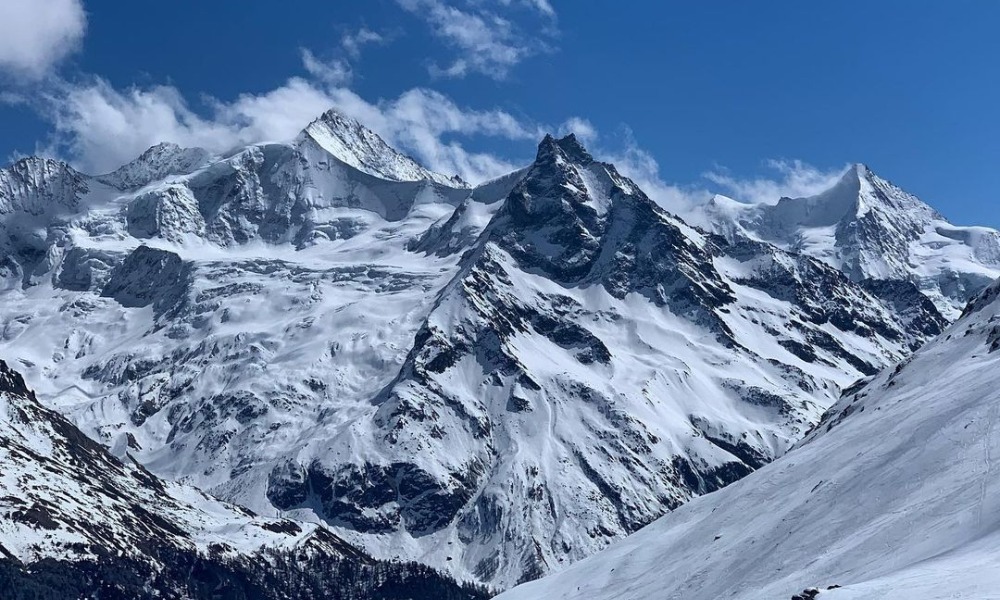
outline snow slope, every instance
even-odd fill
[[[733,599],[790,598],[808,588],[819,588],[822,600],[1000,599],[1000,479],[995,476],[1000,447],[998,376],[1000,341],[1000,282],[983,292],[945,333],[899,365],[850,390],[824,418],[823,422],[792,452],[729,487],[694,500],[614,546],[558,574],[517,588],[499,597],[504,600],[535,599]]]
[[[986,227],[957,227],[919,199],[878,176],[865,166],[859,164],[851,167],[831,189],[810,198],[782,198],[775,203],[746,204],[721,196],[698,208],[691,217],[694,222],[723,235],[741,235],[774,243],[784,248],[813,256],[844,271],[854,280],[912,280],[934,303],[948,319],[955,319],[969,299],[1000,276],[1000,233]]]

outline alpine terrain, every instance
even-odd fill
[[[908,359],[849,389],[806,439],[782,458],[724,489],[692,501],[616,545],[553,576],[500,595],[503,600],[536,599],[737,599],[784,598],[834,600],[916,600],[950,598],[997,599],[1000,583],[1000,480],[996,474],[1000,438],[996,434],[1000,400],[997,392],[1000,351],[1000,286],[998,282],[974,299],[955,324]]]
[[[861,434],[878,437],[941,409],[900,412],[873,390],[890,383],[882,373],[945,330],[961,304],[1000,270],[995,231],[954,227],[911,196],[858,167],[826,195],[770,205],[743,205],[718,199],[698,216],[702,230],[663,210],[613,165],[594,159],[575,136],[542,139],[533,164],[480,186],[427,170],[352,119],[330,110],[290,141],[239,147],[222,155],[163,143],[109,174],[88,176],[61,162],[31,156],[0,172],[0,355],[37,391],[7,391],[0,429],[33,440],[20,451],[4,445],[1,509],[20,516],[8,526],[55,533],[0,539],[12,561],[62,560],[69,545],[90,557],[135,547],[145,565],[164,563],[150,548],[168,548],[194,560],[217,546],[244,561],[235,577],[254,571],[255,555],[284,552],[375,569],[412,561],[499,590],[567,568],[676,509],[681,511],[635,535],[674,563],[653,570],[724,568],[717,590],[744,572],[698,556],[737,543],[738,516],[776,519],[810,498],[896,482],[871,462],[872,478],[836,478],[838,440],[853,453],[864,451]],[[671,526],[788,471],[788,483],[742,499],[721,539],[704,543]],[[683,508],[685,503],[751,475],[797,443],[859,377],[876,380],[839,401],[867,411],[813,437],[777,466]],[[790,562],[769,589],[855,581],[832,559],[795,577]],[[977,310],[910,362],[914,378],[930,376],[933,352],[978,339],[957,331],[986,317]],[[61,502],[86,483],[107,525],[91,530],[79,523],[94,506]],[[818,544],[843,527],[826,516],[829,529],[802,535],[802,544]],[[429,568],[404,571],[432,585],[454,586]],[[585,564],[610,567],[631,541]],[[527,590],[577,593],[558,578]],[[623,582],[632,571],[621,566],[592,584]],[[141,536],[110,545],[108,527]],[[51,469],[37,486],[17,473]],[[740,557],[757,560],[761,552],[740,545]],[[884,448],[903,443],[902,433],[884,440]],[[791,468],[816,455],[807,472]]]

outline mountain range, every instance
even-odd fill
[[[464,598],[487,593],[468,581],[499,591],[556,571],[568,574],[523,588],[572,598],[569,564],[611,566],[628,544],[736,493],[824,443],[823,428],[854,409],[844,405],[900,364],[912,364],[961,325],[948,325],[1000,275],[1000,233],[986,228],[952,226],[930,207],[858,164],[820,196],[749,205],[719,196],[685,216],[668,213],[612,165],[595,159],[574,136],[542,139],[532,165],[478,186],[427,170],[351,118],[329,110],[289,142],[250,145],[221,155],[162,143],[111,173],[91,177],[59,161],[31,156],[0,171],[0,357],[6,360],[0,435],[32,442],[2,458],[3,473],[52,473],[45,480],[7,479],[0,509],[19,525],[0,529],[0,551],[17,570],[48,560],[85,566],[117,553],[135,574],[179,555],[178,564],[207,560],[213,576],[272,589],[247,575],[277,555],[287,573],[301,574],[313,560],[338,565],[335,573],[384,572],[388,587],[364,593],[389,598],[399,578]],[[775,588],[813,586],[824,572],[810,570],[794,581],[772,576]],[[299,593],[320,594],[332,581],[308,581]],[[83,514],[101,515],[102,527],[81,527]],[[632,585],[609,575],[608,586]]]

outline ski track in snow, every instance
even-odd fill
[[[983,453],[983,460],[985,468],[980,488],[980,498],[977,509],[977,525],[982,526],[983,511],[987,496],[987,484],[989,483],[992,472],[991,450],[993,441],[992,436],[998,409],[1000,409],[1000,403],[992,402],[988,409],[988,413],[986,429],[982,439]]]

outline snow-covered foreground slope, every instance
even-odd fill
[[[928,205],[859,164],[852,166],[835,186],[819,195],[807,198],[782,198],[774,204],[746,204],[721,196],[698,208],[691,217],[694,222],[720,234],[746,236],[767,241],[788,249],[813,256],[846,272],[852,279],[911,280],[931,299],[949,320],[956,318],[969,299],[1000,276],[1000,232],[984,227],[961,227],[953,225]]]
[[[325,598],[343,594],[367,598],[397,598],[400,584],[409,583],[406,597],[478,599],[484,595],[419,566],[380,564],[319,525],[262,517],[214,499],[193,488],[161,480],[131,460],[120,461],[58,414],[41,406],[20,375],[0,360],[0,574],[5,598],[66,597],[151,597],[172,598],[213,597],[222,588],[233,598],[245,593],[257,598]],[[312,568],[326,570],[311,575]]]
[[[965,316],[908,360],[848,392],[801,445],[782,458],[723,490],[694,500],[614,546],[551,577],[521,586],[501,596],[502,600],[552,599],[785,599],[808,588],[817,587],[823,600],[1000,599],[1000,479],[997,475],[1000,431],[1000,286],[989,287],[967,310]]]
[[[322,522],[381,558],[401,556],[502,587],[561,568],[608,545],[690,499],[728,484],[785,452],[854,380],[904,358],[943,327],[944,319],[914,285],[901,281],[853,281],[829,264],[738,235],[709,236],[661,210],[612,166],[595,161],[573,137],[543,140],[534,165],[475,188],[424,171],[357,124],[329,112],[291,142],[254,145],[220,156],[162,144],[112,174],[90,178],[59,162],[28,158],[0,172],[0,353],[27,375],[42,402],[57,409],[119,457],[132,456],[159,477],[190,484],[263,514]]]

